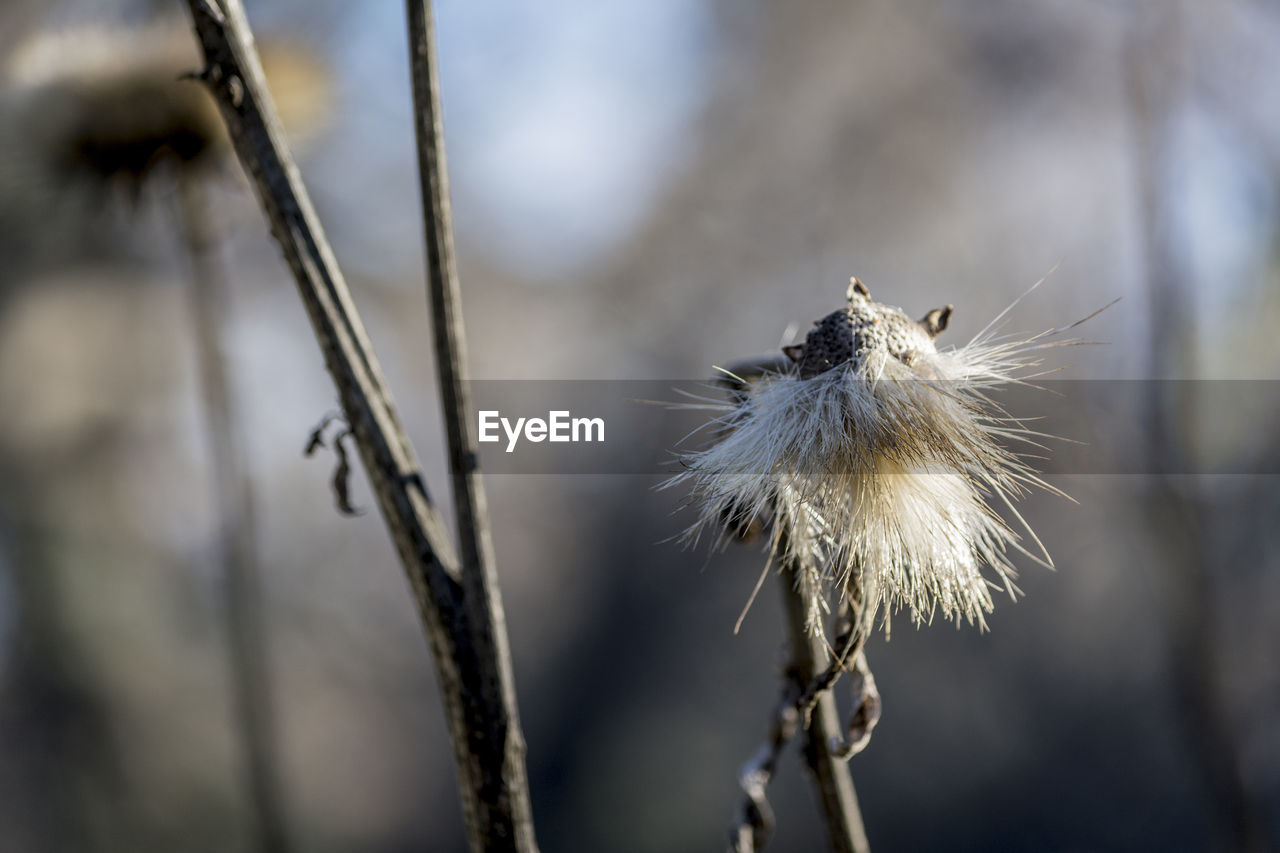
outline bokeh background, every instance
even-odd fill
[[[840,304],[850,274],[913,315],[954,302],[950,342],[962,343],[1055,266],[1048,282],[1012,309],[1007,328],[1033,332],[1071,322],[1122,296],[1080,331],[1102,345],[1049,352],[1060,378],[1250,380],[1251,417],[1197,405],[1196,383],[1157,386],[1114,447],[1165,475],[1056,477],[1076,503],[1037,493],[1021,506],[1058,565],[1052,573],[1024,560],[1019,603],[999,602],[988,632],[899,620],[868,649],[885,710],[870,747],[852,763],[872,846],[882,850],[1264,850],[1280,843],[1280,483],[1275,476],[1188,476],[1203,456],[1276,471],[1280,352],[1280,12],[1269,2],[814,0],[552,0],[436,3],[450,169],[473,375],[483,379],[697,379],[725,361],[768,350]],[[0,849],[30,851],[258,850],[233,697],[220,534],[196,359],[189,265],[175,220],[176,168],[156,167],[140,182],[67,164],[68,139],[116,116],[102,87],[66,87],[91,56],[126,70],[154,55],[195,57],[179,3],[6,0],[0,18],[0,720]],[[765,559],[757,548],[686,552],[667,540],[691,521],[657,475],[492,475],[487,483],[526,738],[538,836],[546,851],[668,851],[722,849],[740,766],[760,744],[776,694],[783,635],[776,591],[768,585],[737,635],[731,630]],[[378,516],[340,517],[331,496],[332,455],[301,456],[309,430],[337,402],[291,282],[238,167],[215,149],[200,167],[230,312],[221,334],[250,468],[278,776],[290,849],[313,851],[463,850],[462,820],[432,667],[405,582]],[[442,434],[430,364],[403,6],[390,0],[254,0],[248,10],[260,41],[306,57],[302,72],[274,77],[307,184],[353,289],[436,497],[445,500]],[[800,760],[789,753],[772,788],[779,851],[822,849],[823,831]],[[67,41],[34,73],[37,40],[86,27],[97,33]],[[358,473],[352,500],[374,506]],[[122,48],[120,30],[150,33]]]

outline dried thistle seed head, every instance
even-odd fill
[[[1010,343],[981,336],[961,347],[938,350],[934,340],[945,328],[953,308],[946,305],[915,322],[899,309],[873,301],[866,286],[854,278],[844,307],[819,320],[801,345],[784,349],[793,362],[791,369],[762,376],[719,417],[721,439],[710,448],[684,456],[685,469],[667,483],[691,485],[701,513],[689,534],[714,528],[721,537],[724,508],[733,506],[735,517],[772,519],[775,555],[800,566],[803,587],[812,598],[813,630],[821,631],[820,614],[842,599],[859,603],[868,626],[878,613],[907,608],[918,623],[940,610],[946,618],[981,623],[993,606],[990,589],[997,584],[1013,594],[1014,570],[1006,555],[1019,538],[988,504],[992,498],[1007,506],[1029,485],[1045,485],[1001,440],[1020,436],[992,407],[982,391],[1014,379],[1019,370],[1035,363],[1022,357],[1048,334]]]
[[[789,355],[797,362],[800,378],[809,379],[849,362],[859,363],[875,352],[886,352],[908,366],[915,362],[919,352],[936,353],[932,339],[945,328],[951,312],[951,306],[930,312],[920,323],[913,322],[901,310],[873,302],[865,285],[854,276],[847,294],[848,305],[816,322],[802,346],[785,348]]]

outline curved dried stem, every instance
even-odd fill
[[[799,729],[800,716],[795,706],[801,692],[801,686],[794,672],[789,670],[784,680],[781,699],[770,716],[769,732],[764,742],[739,773],[739,784],[744,794],[729,828],[729,848],[732,853],[754,853],[764,847],[772,836],[776,823],[772,809],[767,800],[766,789],[776,770],[781,753]]]

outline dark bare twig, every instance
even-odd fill
[[[838,853],[868,853],[869,847],[848,763],[844,758],[832,753],[844,740],[834,695],[829,688],[815,694],[809,722],[805,728],[804,757],[814,778],[832,849]],[[811,685],[830,668],[831,656],[824,641],[809,634],[807,627],[809,602],[797,589],[800,568],[792,560],[783,564],[779,577],[794,668],[802,683]]]
[[[803,727],[804,698],[813,683],[805,684],[796,666],[790,665],[784,674],[782,697],[771,715],[768,737],[739,773],[739,782],[744,794],[729,828],[730,853],[754,853],[764,847],[772,836],[776,823],[772,809],[767,799],[766,790],[776,771],[778,761],[785,747]],[[880,698],[863,653],[859,650],[851,670],[851,687],[855,700],[855,709],[849,720],[847,741],[835,736],[827,745],[831,755],[845,762],[866,747],[880,714]]]
[[[844,627],[834,646],[836,655],[830,656],[828,664],[807,686],[796,704],[806,725],[816,705],[819,695],[832,689],[842,674],[861,656],[866,637],[861,618],[853,618],[850,614],[846,614]]]
[[[358,508],[352,503],[350,491],[351,466],[348,452],[344,441],[355,434],[349,427],[344,427],[335,432],[331,440],[334,453],[337,461],[330,481],[335,500],[336,507],[341,514],[350,517],[357,517],[364,514],[364,510]],[[321,447],[329,446],[324,433],[331,423],[341,419],[341,414],[330,412],[310,432],[303,453],[304,457],[311,457]]]
[[[333,440],[333,448],[338,461],[330,482],[333,489],[338,510],[344,515],[353,517],[363,515],[364,511],[354,506],[350,496],[350,479],[351,469],[348,453],[343,441],[354,434],[348,429],[336,435]]]
[[[774,830],[776,822],[766,796],[766,789],[775,772],[781,753],[799,729],[800,716],[795,707],[802,689],[794,672],[790,668],[784,679],[782,697],[771,716],[768,737],[739,773],[739,782],[744,794],[729,829],[730,853],[755,853],[766,845]]]
[[[824,807],[840,809],[839,817],[826,812],[834,850],[869,850],[847,764],[843,770],[824,759],[833,758],[842,764],[866,748],[880,716],[881,700],[860,642],[856,644],[852,619],[839,642],[846,652],[833,659],[815,676],[807,676],[804,660],[826,646],[808,635],[803,621],[798,624],[802,632],[790,636],[793,658],[784,677],[783,698],[773,713],[768,738],[742,770],[738,779],[745,794],[729,827],[730,849],[735,853],[761,850],[773,833],[775,822],[765,794],[783,748],[802,729],[808,733],[806,758],[818,784]],[[855,704],[847,725],[848,738],[840,736],[838,722],[832,728],[831,721],[837,719],[831,689],[845,670],[851,671],[851,691]],[[784,593],[790,607],[806,608],[805,599],[791,586]],[[814,721],[813,714],[824,701],[830,705],[831,713]],[[850,653],[855,656],[847,667],[840,664]],[[791,568],[791,583],[796,574]],[[783,584],[788,583],[784,569]]]
[[[187,0],[206,64],[201,76],[217,100],[239,159],[252,181],[274,235],[293,274],[382,513],[410,583],[432,651],[447,717],[471,850],[533,850],[522,737],[516,715],[505,630],[494,630],[503,621],[493,579],[485,577],[493,596],[476,601],[477,579],[465,577],[443,524],[426,491],[412,447],[399,422],[391,397],[362,323],[285,145],[239,0]]]
[[[863,750],[869,743],[872,732],[880,719],[882,705],[876,684],[863,651],[858,651],[850,670],[850,692],[854,700],[853,707],[847,722],[845,742],[831,745],[831,751],[834,756],[846,761]]]
[[[341,414],[337,412],[328,412],[308,435],[308,440],[303,451],[304,457],[311,457],[321,447],[326,446],[326,441],[324,437],[324,432],[333,421],[341,418]]]
[[[205,419],[217,515],[217,544],[223,579],[223,602],[238,733],[241,737],[259,850],[280,853],[291,849],[285,823],[277,737],[263,613],[252,490],[239,420],[236,416],[227,364],[222,349],[228,322],[224,277],[216,271],[215,247],[200,175],[182,172],[177,175],[178,222],[193,281],[190,289],[196,358]]]

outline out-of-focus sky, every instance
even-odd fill
[[[555,282],[610,253],[651,210],[674,168],[689,155],[692,124],[708,97],[717,50],[706,4],[673,0],[592,4],[558,0],[535,7],[519,3],[439,3],[436,28],[451,35],[440,46],[441,84],[452,96],[444,101],[452,185],[457,207],[457,225],[464,239],[523,276]],[[384,268],[389,262],[416,264],[417,188],[403,177],[412,173],[411,118],[401,4],[378,2],[332,8],[334,60],[347,71],[338,77],[343,120],[321,166],[334,177],[333,193],[367,194],[377,187],[386,214],[357,224],[354,261]],[[351,156],[352,149],[370,151],[373,157]]]

